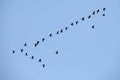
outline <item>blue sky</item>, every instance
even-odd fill
[[[119,38],[120,32],[120,25],[119,21],[120,15],[120,1],[118,0],[61,0],[0,0],[0,48],[0,80],[120,80],[120,36]],[[100,9],[100,13],[96,14],[89,19],[87,19],[88,15],[92,14],[93,11],[99,9]],[[56,32],[60,30],[66,28],[64,27],[69,27],[67,31],[63,30],[63,32],[56,36]],[[40,41],[39,45],[35,48],[34,45],[36,41]],[[74,24],[77,19],[79,21],[78,26]],[[19,52],[22,47],[24,49],[23,53]],[[86,17],[84,21],[80,21],[82,17]],[[42,62],[38,62],[38,58],[42,58]],[[92,25],[96,25],[94,29],[91,29]],[[51,33],[54,35],[51,37],[47,36]],[[59,54],[55,55],[55,53],[58,49]],[[41,41],[42,38],[46,38],[44,42]],[[12,50],[16,51],[14,55],[12,54]],[[42,66],[42,63],[46,65],[44,69]],[[107,11],[101,11],[105,7]],[[73,22],[74,26],[70,26],[71,22]],[[24,43],[28,43],[25,48]],[[35,56],[32,61],[31,56]],[[28,54],[28,56],[25,56],[26,51]],[[106,14],[103,18],[102,14]]]

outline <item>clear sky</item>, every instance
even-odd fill
[[[0,0],[0,80],[120,80],[120,19],[119,21],[120,15],[120,0]],[[93,11],[97,11],[99,9],[100,11],[98,14],[92,15],[90,19],[87,19],[88,15],[91,15]],[[36,41],[40,41],[39,45],[35,48],[34,45]],[[56,32],[61,30],[62,28],[63,32],[58,35],[57,36]],[[22,47],[24,49],[23,53],[19,52]],[[81,17],[85,17],[85,21],[81,21]],[[53,33],[52,37],[48,37],[50,33]],[[16,50],[15,54],[12,54],[12,50]],[[76,26],[75,21],[78,20],[78,24]],[[67,31],[64,29],[65,27],[69,27]],[[44,42],[42,42],[42,38],[46,38]],[[43,62],[37,62],[41,58]],[[75,23],[72,27],[71,24],[70,26],[71,22]],[[94,24],[94,29],[90,27]],[[24,43],[28,43],[25,48]],[[58,49],[58,54],[56,55],[55,53]],[[32,61],[31,56],[35,56]],[[101,9],[106,8],[105,12]],[[28,56],[25,56],[26,51],[28,54]],[[42,67],[43,64],[45,64],[45,68]],[[103,18],[102,14],[106,14]]]

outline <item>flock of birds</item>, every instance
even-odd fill
[[[92,14],[91,14],[86,18],[88,19],[92,18],[90,17],[92,16],[99,13],[100,11],[100,9],[97,10],[92,12]],[[64,30],[68,30],[69,27],[65,27],[64,29],[61,29],[54,34],[59,35],[61,32],[62,34]],[[76,21],[74,22],[73,22],[69,25],[72,26],[76,25],[80,22],[78,21]],[[39,45],[40,41],[37,41],[36,41],[34,45],[34,47],[37,47]],[[20,52],[23,53],[24,51],[23,47],[21,50],[20,48]],[[49,37],[52,37],[54,35],[51,33],[50,32]],[[42,62],[42,61],[41,57],[39,60],[38,58],[38,62]],[[84,21],[85,19],[85,17],[82,17],[81,20]],[[43,37],[41,41],[44,42],[45,41],[45,37],[44,39]],[[55,53],[57,55],[59,53],[58,49]],[[105,12],[106,8],[103,8],[102,11]],[[93,26],[90,28],[94,29],[95,25],[91,25]],[[32,61],[34,58],[33,54],[31,57]],[[14,55],[16,51],[14,50],[12,52]],[[27,45],[27,43],[24,43],[25,48]],[[43,69],[45,66],[45,64],[42,64]],[[25,53],[25,56],[28,56],[28,53]],[[105,16],[105,13],[103,13],[102,16]]]

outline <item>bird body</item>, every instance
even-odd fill
[[[97,13],[100,11],[98,8]]]
[[[14,55],[15,51],[15,50],[13,50],[12,52]]]
[[[73,23],[71,23],[71,26],[73,26]]]
[[[48,37],[52,37],[52,33],[48,35],[50,36]]]
[[[24,46],[27,46],[27,43],[25,43]]]
[[[86,18],[82,17],[82,21],[84,21],[84,19]]]
[[[91,27],[94,28],[94,25]]]
[[[27,56],[27,53],[24,55]]]
[[[59,34],[59,32],[58,30],[56,34]]]
[[[42,65],[44,69],[45,65],[45,64]]]
[[[65,30],[69,29],[67,28],[69,27],[65,27]]]
[[[78,24],[78,21],[76,21],[76,24]]]
[[[44,43],[45,38],[43,38],[42,40]]]
[[[105,16],[105,14],[102,15]]]
[[[58,51],[56,51],[56,54],[58,54]]]
[[[91,15],[89,15],[88,18],[89,20],[91,17]]]
[[[63,29],[61,29],[60,33],[64,32],[63,31]]]
[[[107,8],[103,8],[103,11],[107,10],[105,9]]]
[[[41,62],[41,59],[39,59],[39,62]]]
[[[96,14],[95,13],[95,11],[93,11],[92,15]]]
[[[34,56],[32,56],[31,59],[34,59]]]
[[[24,49],[21,49],[21,51],[22,53]]]

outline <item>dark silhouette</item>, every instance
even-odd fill
[[[22,53],[24,49],[21,49],[21,51]]]
[[[61,29],[60,33],[64,32],[63,31],[63,29]]]
[[[69,27],[65,27],[65,30],[69,29],[67,28]]]
[[[45,64],[42,65],[44,69],[45,65]]]
[[[41,62],[41,59],[39,59],[39,62]]]
[[[58,30],[56,34],[59,34],[59,32]]]
[[[93,11],[92,15],[96,14],[95,13],[95,11]]]
[[[105,16],[105,14],[102,15]]]
[[[94,25],[92,27],[94,30]]]
[[[32,56],[31,59],[34,59],[34,56]]]
[[[91,17],[91,15],[89,15],[88,18],[89,20]]]
[[[100,11],[98,8],[97,13]]]
[[[58,51],[56,51],[56,54],[58,54]]]
[[[45,39],[46,38],[42,38],[43,43]]]
[[[15,50],[13,50],[12,52],[14,55],[15,51]]]
[[[29,55],[27,54],[26,52],[25,56]]]
[[[82,21],[84,21],[84,19],[86,18],[82,17]]]
[[[27,43],[25,43],[24,46],[27,46]]]
[[[39,43],[39,41],[37,41],[37,46]]]
[[[107,10],[105,9],[107,8],[103,8],[103,11]]]
[[[50,32],[49,37],[52,37],[52,33],[51,34]]]
[[[34,46],[37,47],[37,46],[36,42]]]
[[[78,21],[76,21],[76,24],[78,24]]]
[[[73,23],[71,23],[71,26],[73,26]]]

